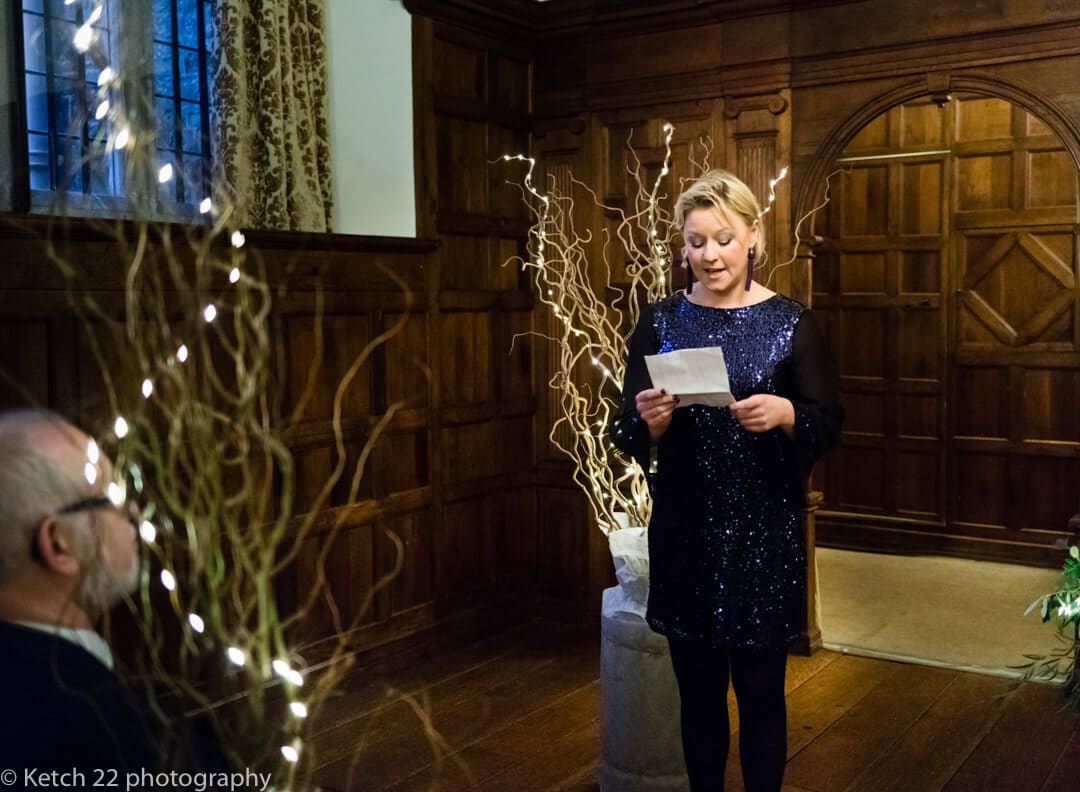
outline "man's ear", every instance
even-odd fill
[[[47,516],[42,518],[36,527],[33,536],[33,546],[36,552],[36,556],[45,567],[51,572],[62,575],[76,577],[81,574],[81,567],[69,529],[64,526],[53,516]]]

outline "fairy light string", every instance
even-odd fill
[[[314,609],[332,600],[323,568],[298,606],[285,611],[275,586],[286,564],[295,563],[303,544],[314,542],[324,496],[306,514],[295,513],[295,464],[283,438],[287,425],[276,413],[276,344],[272,311],[274,296],[258,254],[249,251],[244,233],[235,226],[236,209],[225,191],[198,200],[198,226],[93,220],[124,267],[122,312],[105,310],[81,284],[85,272],[48,238],[45,253],[65,277],[69,297],[99,365],[111,413],[100,439],[87,444],[84,475],[88,484],[103,490],[117,507],[131,508],[144,562],[134,607],[142,636],[138,668],[193,709],[214,716],[220,706],[230,706],[229,718],[218,722],[225,751],[234,764],[273,772],[276,788],[303,789],[313,784],[305,768],[310,722],[350,666],[352,653],[343,637],[362,619],[376,590],[387,586],[401,567],[402,545],[391,536],[399,555],[394,569],[377,582],[350,622],[334,621],[338,634],[314,664],[295,648],[299,631]],[[88,112],[102,125],[92,157],[122,151],[129,172],[140,168],[155,186],[177,178],[176,165],[156,161],[154,133],[128,105],[141,91],[139,78],[111,61],[104,30],[105,0],[93,0],[69,43],[99,70]],[[348,505],[355,501],[366,459],[400,405],[394,404],[365,437],[356,466],[346,465],[340,418],[334,420],[335,445],[342,460],[325,482],[328,493],[343,475],[352,475]],[[348,379],[355,377],[375,349],[401,332],[409,310],[355,356]],[[305,390],[293,407],[292,421],[299,419],[313,395]],[[349,511],[339,509],[325,542],[329,547]],[[111,480],[105,481],[103,446],[116,463]],[[400,278],[387,273],[402,289],[408,305],[411,298]],[[347,382],[339,383],[334,402],[340,404]],[[310,364],[318,370],[320,350]]]
[[[647,525],[650,504],[643,470],[619,453],[607,439],[607,427],[618,408],[626,354],[625,328],[637,321],[642,300],[652,301],[665,295],[670,263],[667,246],[672,230],[671,216],[662,205],[662,191],[670,170],[672,125],[663,127],[665,156],[657,176],[648,185],[639,162],[634,159],[629,172],[637,188],[630,211],[608,206],[620,218],[615,235],[628,259],[624,272],[631,279],[628,290],[615,286],[607,256],[607,236],[603,248],[604,286],[621,296],[612,302],[594,285],[591,261],[594,236],[590,231],[578,232],[574,220],[574,197],[560,193],[551,178],[547,193],[540,192],[534,184],[535,158],[505,154],[503,159],[527,164],[522,191],[534,220],[528,238],[528,257],[515,261],[532,274],[538,299],[551,310],[556,361],[549,384],[558,395],[559,409],[548,437],[573,462],[573,478],[584,493],[599,527],[606,533],[619,527],[616,512],[626,512],[633,524]],[[595,195],[586,185],[571,179],[598,203]]]

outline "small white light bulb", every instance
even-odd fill
[[[240,278],[240,272],[239,268],[235,267],[230,271],[229,278],[229,282],[233,284],[237,283]]]
[[[96,441],[91,438],[88,442],[87,447],[87,458],[88,462],[95,465],[99,462],[100,456],[100,451]]]
[[[200,213],[205,214],[209,213],[212,208],[212,202],[210,198],[206,197],[201,201],[199,205],[199,209]]]
[[[173,178],[174,173],[173,166],[169,163],[167,163],[159,169],[158,178],[159,183],[165,183],[169,181]]]
[[[240,231],[236,229],[231,236],[231,242],[234,247],[238,248],[242,247],[245,243],[245,238],[244,234]]]
[[[272,669],[280,676],[287,677],[291,669],[286,661],[279,659],[272,660]]]
[[[129,432],[129,426],[123,416],[117,416],[114,423],[114,433],[117,438],[120,439],[124,438]]]
[[[110,482],[107,487],[107,496],[110,502],[115,506],[119,506],[123,504],[126,498],[125,488],[116,482]]]
[[[80,27],[76,32],[73,39],[75,48],[81,53],[85,53],[90,47],[93,41],[94,33],[89,23]]]
[[[174,576],[168,569],[162,571],[160,577],[162,583],[165,588],[170,591],[175,591],[176,587],[176,580]]]
[[[188,359],[189,351],[185,344],[181,344],[177,351],[177,359],[180,363],[184,363]]]
[[[117,133],[114,139],[114,149],[123,149],[127,147],[132,140],[132,137],[129,126],[125,126]]]
[[[208,304],[203,311],[204,322],[209,323],[213,322],[217,315],[217,308],[212,304]]]
[[[294,715],[299,718],[306,718],[308,714],[308,711],[305,705],[301,702],[291,702],[290,708]]]
[[[189,623],[194,630],[200,634],[204,632],[205,628],[204,620],[198,615],[194,613],[190,613],[188,619]]]
[[[153,393],[153,384],[149,378],[143,380],[142,387],[142,393],[144,397],[148,399]]]
[[[110,107],[109,99],[105,99],[96,107],[95,116],[96,120],[102,120],[107,114]]]
[[[281,746],[281,752],[286,761],[290,763],[296,763],[299,758],[299,754],[296,748],[291,745]]]
[[[84,469],[84,475],[87,482],[92,485],[97,481],[97,466],[88,462]]]
[[[106,66],[99,74],[97,81],[98,87],[103,87],[112,82],[116,76],[115,70],[110,66]]]
[[[226,653],[230,662],[239,667],[245,666],[246,661],[246,657],[243,651],[237,647],[229,647]]]
[[[156,529],[154,525],[148,521],[142,521],[139,528],[139,532],[142,539],[147,543],[152,543],[156,537]]]

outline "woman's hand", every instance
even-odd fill
[[[794,431],[795,412],[792,402],[785,398],[768,394],[756,394],[729,405],[729,410],[738,423],[745,429],[752,432],[764,432],[779,427],[790,437]]]
[[[649,428],[650,438],[654,443],[665,433],[671,421],[673,413],[678,404],[678,397],[668,394],[666,390],[659,390],[650,388],[637,393],[635,405],[638,412]]]

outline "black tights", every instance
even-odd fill
[[[740,756],[746,792],[780,792],[786,759],[787,735],[784,683],[787,656],[786,649],[720,648],[669,638],[672,662],[680,692],[682,742],[692,792],[723,792],[730,736],[727,702],[729,672],[735,690],[740,722]]]

